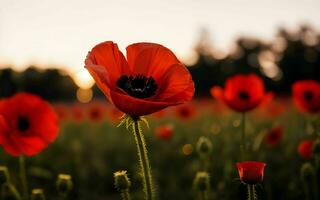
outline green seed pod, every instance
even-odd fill
[[[203,137],[200,137],[196,145],[196,147],[197,151],[200,156],[209,156],[211,154],[212,150],[212,144],[210,140],[206,137],[202,136]]]
[[[119,191],[124,190],[126,190],[130,188],[131,184],[131,183],[127,175],[127,172],[125,171],[118,171],[114,173],[114,176],[115,186]]]
[[[0,185],[4,184],[5,183],[9,182],[10,177],[9,174],[7,167],[3,166],[0,166]]]
[[[201,191],[208,191],[210,187],[210,177],[208,173],[206,172],[197,172],[196,176],[194,180],[194,186],[196,190]]]
[[[60,194],[64,194],[65,195],[69,193],[72,189],[73,185],[71,176],[66,174],[59,174],[58,177],[57,184],[56,182],[57,189]]]
[[[306,163],[302,165],[301,170],[301,177],[302,181],[308,183],[306,182],[310,182],[314,180],[313,179],[315,175],[315,170],[313,166],[312,167],[311,163]]]
[[[6,183],[1,186],[1,194],[2,200],[21,200],[21,196],[20,195],[16,189],[13,185],[9,183]]]
[[[31,196],[31,200],[44,200],[46,199],[42,189],[33,189],[32,192]]]

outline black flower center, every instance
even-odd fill
[[[30,127],[30,123],[28,118],[23,117],[19,117],[18,119],[17,126],[18,129],[23,132],[28,130]]]
[[[150,97],[154,95],[158,87],[153,77],[152,76],[148,77],[144,76],[145,75],[137,74],[139,75],[132,76],[124,75],[118,79],[117,84],[117,86],[123,90],[128,94],[131,96],[138,98],[146,98]]]
[[[245,100],[245,101],[249,100],[250,97],[248,93],[244,91],[242,91],[238,93],[238,95],[241,100]]]
[[[310,91],[306,91],[304,94],[304,99],[307,101],[311,101],[313,98],[313,93]]]

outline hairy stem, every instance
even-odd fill
[[[246,129],[245,131],[246,127],[246,115],[244,111],[242,114],[241,122],[242,126],[241,135],[241,141],[240,148],[241,156],[241,160],[244,161],[245,159],[246,146],[245,137]]]
[[[25,158],[24,156],[20,156],[19,159],[19,170],[21,183],[22,191],[22,199],[24,200],[28,200],[29,195],[28,194],[28,187],[26,173],[26,169]]]
[[[138,120],[134,120],[133,127],[133,131],[135,138],[139,159],[139,161],[142,173],[144,190],[145,194],[145,199],[148,200],[153,200],[154,198],[153,188],[152,181],[152,177],[151,170],[147,153],[146,143],[145,142],[140,123]]]
[[[130,193],[129,195],[129,190],[127,189],[125,190],[121,190],[121,194],[122,200],[131,200]]]
[[[248,184],[247,186],[248,194],[248,200],[258,200],[257,195],[255,189],[255,185]]]

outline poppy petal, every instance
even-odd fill
[[[159,44],[151,43],[137,43],[130,45],[126,48],[127,52],[127,60],[132,72],[134,72],[138,74],[142,74],[148,77],[152,76],[157,82],[162,76],[172,65],[180,63],[180,62],[172,52],[167,48]]]
[[[181,103],[179,102],[171,102],[173,103],[167,102],[161,102],[151,101],[140,99],[135,98],[128,95],[123,94],[110,90],[110,94],[112,101],[114,104],[119,110],[132,116],[141,116],[150,114],[161,110],[169,106],[177,105]]]

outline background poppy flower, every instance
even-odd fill
[[[293,99],[295,104],[300,111],[305,112],[311,113],[315,113],[320,111],[320,83],[317,82],[312,80],[301,80],[303,81],[298,81],[294,83],[292,87]]]
[[[190,119],[194,117],[196,113],[195,107],[190,104],[188,105],[184,105],[178,106],[175,110],[175,112],[178,118],[185,120],[186,120]]]
[[[312,153],[313,141],[311,140],[304,140],[300,142],[298,146],[298,152],[300,156],[304,159],[310,159],[312,157]]]
[[[265,139],[266,144],[270,146],[274,146],[280,142],[283,137],[283,127],[281,126],[277,126],[273,128],[266,134]]]
[[[57,136],[58,130],[58,117],[48,103],[37,96],[25,93],[19,93],[10,98],[0,101],[0,115],[2,116],[0,126],[0,144],[4,147],[5,151],[14,156],[24,155],[31,156],[41,152],[50,143],[54,141]]]
[[[171,138],[173,135],[173,125],[169,124],[165,124],[167,125],[162,125],[156,128],[155,131],[156,135],[161,139],[167,140],[171,139]]]
[[[96,102],[92,103],[87,107],[87,114],[89,119],[93,122],[98,122],[103,120],[105,116],[107,111],[103,104]]]
[[[244,162],[238,162],[237,165],[239,176],[241,181],[247,184],[257,184],[262,182],[263,181],[264,173],[264,169],[266,165],[266,164],[262,162],[250,161],[246,161]]]
[[[211,91],[212,96],[228,105],[232,109],[239,112],[244,112],[249,111],[255,108],[265,101],[269,102],[272,97],[272,93],[266,93],[265,91],[264,84],[261,78],[254,74],[240,74],[234,76],[230,78],[226,81],[224,90],[220,87],[216,86],[212,87],[210,93]]]
[[[136,117],[150,114],[161,110],[167,107],[184,103],[192,99],[194,92],[194,84],[190,74],[186,68],[169,49],[158,44],[150,43],[138,43],[130,45],[126,48],[127,54],[127,60],[119,50],[117,44],[109,41],[98,44],[88,54],[85,63],[86,67],[95,80],[98,86],[104,93],[111,103],[112,103],[120,110],[125,113]]]

